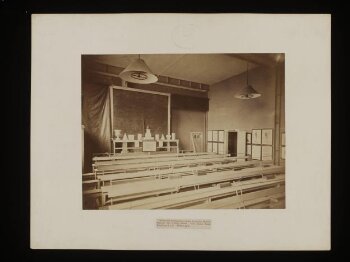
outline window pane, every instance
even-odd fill
[[[212,136],[213,132],[212,131],[208,131],[208,135],[207,139],[208,141],[212,141]]]
[[[213,141],[218,141],[218,131],[213,131]]]
[[[214,153],[218,153],[218,150],[217,143],[213,143],[213,151]]]
[[[207,152],[213,152],[213,145],[212,147],[213,143],[209,142],[208,141],[207,148]]]
[[[218,143],[218,153],[220,154],[224,154],[224,143]]]
[[[219,131],[219,137],[218,141],[223,142],[224,142],[224,131]]]

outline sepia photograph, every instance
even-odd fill
[[[82,107],[82,208],[87,210],[144,209],[285,209],[285,146],[280,142],[285,135],[284,80],[284,69],[285,57],[283,53],[219,53],[197,54],[124,54],[96,55],[82,54],[81,59],[82,85],[81,89]]]
[[[32,17],[31,115],[30,248],[37,249],[176,250],[325,250],[330,248],[330,55],[330,15],[208,14],[66,14],[39,14]]]
[[[345,24],[345,6],[334,3],[276,3],[272,1],[225,3],[210,5],[186,2],[182,3],[141,4],[130,1],[82,3],[67,1],[49,1],[28,1],[27,5],[3,0],[1,12],[5,27],[5,54],[10,58],[6,65],[4,89],[11,93],[9,116],[3,121],[5,129],[14,134],[15,146],[10,146],[12,164],[11,181],[16,187],[5,186],[10,192],[4,233],[8,233],[4,248],[14,260],[53,261],[70,257],[127,261],[138,256],[142,259],[169,258],[167,253],[199,259],[204,256],[216,260],[222,254],[229,261],[244,257],[281,261],[307,257],[313,261],[327,261],[333,256],[343,257],[345,231],[343,225],[346,205],[343,187],[348,185],[342,167],[345,130],[338,122],[345,123],[341,100],[346,97],[338,86],[344,75],[344,36],[340,28]],[[13,110],[22,112],[15,117]]]

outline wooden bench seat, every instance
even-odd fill
[[[132,198],[131,196],[135,197],[138,194],[142,194],[146,193],[149,195],[154,195],[151,190],[156,190],[167,189],[169,193],[171,192],[178,191],[183,188],[192,187],[196,188],[202,185],[205,185],[230,181],[248,177],[272,174],[277,174],[284,173],[284,168],[276,166],[261,168],[250,168],[246,170],[236,171],[231,171],[233,170],[218,172],[208,173],[207,175],[199,176],[188,176],[177,179],[167,179],[155,180],[142,182],[127,183],[119,185],[115,185],[105,186],[101,187],[103,193],[105,193],[108,198],[115,198],[115,200],[123,198],[124,199]]]
[[[197,162],[209,162],[217,160],[221,162],[228,161],[234,161],[238,158],[231,157],[224,155],[215,155],[213,156],[206,156],[194,157],[190,157],[171,159],[166,159],[168,158],[146,160],[145,162],[132,160],[132,162],[114,162],[116,161],[110,162],[100,162],[92,165],[94,170],[116,170],[121,169],[142,168],[146,167],[147,168],[166,166],[171,166],[179,164],[190,164],[191,162],[196,165]]]
[[[215,153],[209,152],[189,153],[169,153],[164,152],[155,154],[137,153],[131,153],[123,155],[115,155],[107,156],[93,157],[93,162],[108,161],[115,160],[136,159],[150,159],[154,158],[173,157],[178,157],[178,158],[190,156],[214,155],[218,155]]]
[[[178,208],[187,205],[195,204],[199,202],[212,201],[212,199],[234,194],[238,194],[244,190],[275,185],[279,183],[284,183],[284,176],[280,176],[272,180],[268,181],[260,178],[249,181],[244,181],[235,183],[228,187],[221,188],[218,186],[206,188],[185,192],[175,194],[149,198],[140,200],[117,204],[105,207],[102,209],[146,209],[169,208]]]
[[[113,174],[99,175],[98,178],[102,183],[102,186],[104,186],[106,182],[125,182],[125,180],[135,180],[143,178],[147,178],[151,177],[158,178],[163,178],[167,177],[172,174],[176,174],[179,173],[183,175],[190,175],[195,174],[201,171],[206,171],[211,172],[221,170],[239,168],[245,168],[254,167],[259,165],[264,166],[271,165],[273,161],[266,161],[252,160],[254,161],[241,162],[237,162],[225,164],[216,164],[208,166],[184,167],[177,168],[173,169],[157,170],[147,171],[141,171],[130,173],[121,173]]]
[[[91,180],[86,180],[81,183],[85,184],[95,184],[100,182],[100,180],[98,179],[95,179]]]
[[[101,189],[91,189],[87,190],[83,190],[83,195],[99,194],[101,194]]]
[[[221,158],[217,158],[199,159],[183,160],[167,162],[169,161],[162,162],[148,163],[135,164],[113,165],[104,165],[95,167],[95,172],[98,174],[104,174],[116,172],[122,172],[126,170],[143,170],[148,169],[152,170],[159,169],[175,168],[192,165],[202,165],[220,163],[225,162],[229,163],[230,162],[236,162],[238,158],[236,157],[225,157]]]
[[[215,155],[206,155],[192,156],[172,157],[152,158],[136,159],[116,160],[107,161],[99,162],[95,162],[93,166],[96,167],[112,165],[116,166],[119,165],[132,164],[151,163],[155,163],[169,161],[176,161],[196,159],[211,159],[228,157],[230,155],[221,155],[217,154]]]
[[[192,206],[187,208],[196,209],[225,209],[240,208],[248,206],[254,204],[258,203],[278,197],[283,197],[285,193],[285,186],[279,186],[281,187],[276,187],[252,192],[226,198],[210,202],[211,203],[204,203]]]

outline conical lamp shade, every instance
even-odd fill
[[[140,59],[137,59],[128,66],[120,73],[120,77],[124,80],[128,82],[136,83],[141,84],[148,84],[153,83],[158,81],[158,77],[153,74],[150,69],[143,60],[139,58]]]
[[[235,96],[235,98],[242,99],[249,99],[256,98],[261,96],[261,94],[256,91],[251,85],[247,85],[238,92]]]

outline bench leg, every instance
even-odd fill
[[[106,202],[106,197],[107,197],[105,193],[102,193],[101,198],[102,206],[104,206]]]

